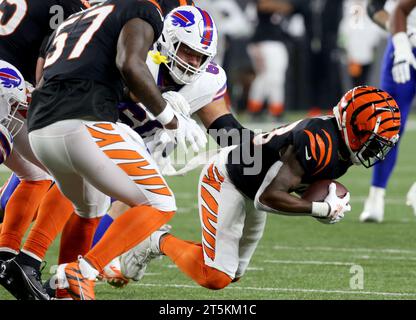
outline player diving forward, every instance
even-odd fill
[[[324,202],[311,202],[289,194],[303,186],[322,179],[336,179],[345,174],[351,165],[361,163],[368,168],[384,158],[397,141],[400,124],[400,111],[394,100],[385,92],[373,87],[356,87],[345,94],[333,110],[335,116],[304,119],[264,134],[256,135],[250,142],[225,148],[202,170],[199,183],[199,210],[202,229],[202,244],[182,240],[166,232],[157,231],[142,243],[122,256],[121,263],[126,276],[133,277],[140,275],[151,258],[162,254],[166,255],[187,275],[203,287],[214,289],[222,289],[243,275],[255,250],[264,230],[266,213],[254,212],[248,209],[254,206],[259,210],[292,216],[310,216],[318,218],[320,222],[332,223],[339,222],[350,209],[348,193],[344,198],[337,197],[335,184],[330,185],[328,195]],[[261,163],[261,171],[254,175],[249,170],[254,164],[240,161],[252,150],[262,155],[253,160]]]

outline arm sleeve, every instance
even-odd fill
[[[247,138],[252,139],[254,136],[254,132],[244,127],[236,120],[234,116],[230,113],[231,114],[226,114],[216,119],[210,126],[207,130],[208,132],[221,147],[242,144],[242,140]]]

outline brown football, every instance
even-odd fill
[[[337,196],[342,198],[348,193],[348,189],[343,185],[335,180],[331,180],[327,179],[328,180],[320,180],[315,182],[308,186],[308,187],[302,195],[302,198],[309,201],[315,202],[319,202],[324,201],[324,200],[328,194],[328,190],[329,184],[333,182],[336,183],[336,190]]]

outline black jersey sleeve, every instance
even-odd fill
[[[194,5],[194,2],[191,0],[159,0],[158,3],[159,3],[162,10],[163,15],[165,16],[171,11],[177,7],[185,5]]]
[[[48,46],[49,38],[49,36],[47,36],[43,39],[39,52],[39,56],[40,58],[44,58],[45,59]]]
[[[300,126],[293,131],[293,143],[297,159],[301,165],[305,172],[305,177],[312,177],[317,175],[330,167],[335,158],[333,153],[334,147],[333,145],[332,132],[324,127],[320,126],[316,121],[307,121],[304,126]]]
[[[372,19],[374,14],[383,9],[386,2],[386,0],[369,0],[367,7],[367,12],[370,18]]]
[[[137,0],[133,1],[129,0],[126,4],[128,7],[122,10],[122,14],[121,21],[125,24],[130,20],[135,18],[139,18],[145,21],[151,25],[154,31],[154,42],[158,39],[161,34],[163,27],[163,19],[160,5],[154,0]]]
[[[87,0],[58,0],[59,5],[63,8],[64,12],[64,17],[65,19],[69,17],[71,15],[78,12],[86,9],[90,7],[89,1]]]

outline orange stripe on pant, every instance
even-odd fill
[[[204,240],[202,243],[203,249],[205,253],[211,260],[215,259],[216,238],[217,230],[214,224],[218,223],[217,222],[217,218],[219,206],[217,201],[212,193],[207,189],[207,185],[211,186],[214,190],[215,194],[220,194],[221,190],[221,185],[224,180],[223,176],[219,173],[218,169],[212,164],[207,170],[207,174],[203,175],[202,182],[200,192],[202,200],[205,202],[206,206],[202,204],[200,208],[201,212],[202,220],[202,235]],[[202,184],[206,184],[205,186]]]
[[[103,151],[110,159],[117,160],[136,160],[135,162],[117,163],[117,164],[125,173],[131,177],[141,177],[133,180],[136,184],[157,187],[155,188],[146,188],[147,191],[155,194],[167,196],[172,196],[172,194],[159,174],[154,168],[144,168],[151,165],[138,151],[127,149],[112,149]],[[96,141],[97,145],[101,148],[109,146],[112,144],[125,141],[120,135],[103,133],[94,129],[87,125],[87,128],[92,136],[100,141]],[[97,123],[93,126],[110,131],[114,130],[112,124],[104,123]]]
[[[91,128],[92,127],[87,127],[88,130],[92,137],[100,140],[96,142],[99,147],[103,147],[116,143],[125,141],[123,139],[120,135],[116,134],[110,134],[101,132]],[[101,124],[99,124],[94,125],[97,126]]]

